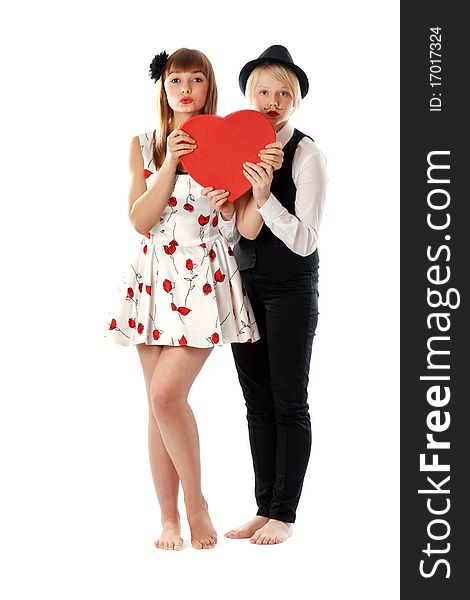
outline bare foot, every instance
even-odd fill
[[[237,528],[231,530],[224,535],[227,537],[233,539],[237,539],[250,538],[258,530],[263,526],[269,522],[269,518],[262,516],[257,515],[252,519],[243,525]]]
[[[191,508],[187,507],[187,515],[191,533],[191,540],[192,546],[196,549],[210,549],[215,547],[217,540],[217,535],[209,516],[207,502],[205,505],[199,508]]]
[[[162,533],[160,537],[155,542],[155,546],[160,549],[169,550],[181,550],[183,547],[183,541],[180,534],[181,534],[180,524],[179,521],[167,521],[162,524]]]
[[[266,524],[255,532],[250,539],[251,543],[259,545],[268,545],[282,543],[292,534],[292,524],[273,519],[270,519]]]

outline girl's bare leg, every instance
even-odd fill
[[[213,548],[216,543],[216,534],[209,516],[206,502],[202,494],[199,439],[194,415],[187,401],[187,397],[193,382],[209,355],[212,349],[187,347],[171,347],[165,346],[158,359],[150,385],[150,399],[163,441],[182,483],[187,515],[190,527],[193,547],[200,549]]]
[[[151,346],[140,343],[137,348],[143,369],[148,399],[149,412],[148,431],[148,446],[151,471],[154,485],[161,511],[162,534],[155,542],[156,548],[172,550],[181,550],[183,546],[178,508],[179,477],[163,443],[160,432],[150,401],[150,383],[162,350],[162,346]]]

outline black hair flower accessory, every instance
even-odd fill
[[[169,56],[164,50],[154,57],[150,65],[150,69],[149,73],[151,78],[157,82],[160,78],[165,68]]]

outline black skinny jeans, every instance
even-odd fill
[[[241,275],[256,317],[261,339],[253,344],[232,343],[232,350],[247,409],[247,417],[250,443],[255,475],[255,494],[258,507],[257,514],[290,523],[294,522],[311,448],[311,427],[307,399],[307,391],[312,344],[318,319],[318,267],[314,270],[297,275],[286,281],[276,281],[269,275],[260,273],[253,269],[242,271]]]

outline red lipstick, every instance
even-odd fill
[[[270,117],[274,117],[272,118],[279,116],[279,113],[275,111],[268,111],[267,114]]]
[[[186,97],[183,98],[179,101],[184,104],[189,104],[193,102],[192,98]]]

